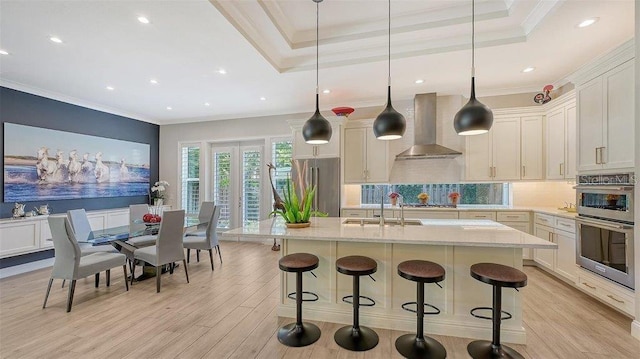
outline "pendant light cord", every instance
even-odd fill
[[[475,77],[475,0],[472,0],[472,77]]]
[[[388,3],[388,86],[391,86],[390,64],[390,48],[391,40],[390,42],[391,34],[391,4],[390,6],[391,0],[389,0]]]
[[[316,2],[317,7],[316,16],[316,95],[319,95],[319,2]]]

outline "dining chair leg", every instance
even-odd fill
[[[41,308],[45,309],[48,297],[50,293],[51,285],[52,287],[53,278],[50,278],[47,289],[45,297],[43,307]]]
[[[127,275],[127,268],[126,263],[124,266],[123,264],[124,281],[126,289],[127,292],[129,289],[129,287]]]
[[[106,270],[106,286],[109,287],[110,285],[110,269],[108,270]]]
[[[169,272],[172,276],[174,269],[174,267],[175,263],[170,263],[168,264],[169,268]]]
[[[61,288],[64,288],[66,280],[63,279]]]
[[[72,280],[70,285],[69,287],[67,303],[67,312],[70,312],[72,307],[73,298],[76,284],[76,280]]]
[[[222,264],[222,260],[220,247],[219,245],[215,246],[217,247],[217,251],[221,262]]]
[[[184,268],[187,282],[188,284],[189,282],[188,270],[186,260],[183,259]]]
[[[208,250],[211,264],[211,268],[213,272],[214,269],[213,254],[213,249],[210,249]]]
[[[187,249],[187,263],[191,262],[190,261],[190,249]]]
[[[98,288],[99,286],[99,278],[100,274],[98,273],[96,273],[95,276],[95,287]]]
[[[135,264],[133,264],[131,270],[131,284],[132,286],[135,278]]]
[[[197,262],[199,262],[200,256],[200,250],[196,250],[196,256]]]
[[[156,281],[157,293],[161,292],[160,291],[161,283],[161,266],[156,266]]]

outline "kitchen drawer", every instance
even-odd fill
[[[363,218],[367,216],[367,211],[365,210],[351,209],[342,209],[341,216],[344,217],[354,217]]]
[[[497,221],[502,222],[529,222],[530,218],[530,213],[528,212],[517,212],[513,211],[513,212],[509,211],[511,212],[497,212]]]
[[[425,219],[458,219],[458,212],[450,210],[448,211],[437,211],[426,209],[404,209],[404,218]]]
[[[462,219],[483,219],[496,221],[496,212],[482,211],[460,211],[459,218]]]
[[[578,284],[579,288],[596,297],[602,301],[619,310],[632,316],[634,315],[635,307],[635,300],[633,292],[627,289],[625,289],[603,278],[600,278],[593,274],[589,273],[582,269],[578,269]]]
[[[555,228],[561,230],[566,231],[571,233],[575,233],[576,231],[576,225],[575,220],[568,219],[564,218],[560,218],[556,217],[555,220]]]
[[[555,217],[553,216],[544,214],[536,213],[534,216],[535,223],[551,227],[555,227]]]

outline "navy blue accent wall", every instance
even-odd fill
[[[0,86],[0,138],[4,143],[4,123],[7,122],[45,128],[103,137],[150,144],[150,179],[152,183],[158,180],[159,172],[159,126],[125,117],[86,108],[7,88]],[[126,207],[131,204],[144,203],[148,202],[148,196],[116,197],[33,202],[27,202],[27,209],[31,210],[37,205],[48,203],[53,213],[63,213],[70,209],[84,208],[88,210],[94,210]],[[0,218],[10,217],[14,203],[4,203],[4,199],[0,206]],[[0,146],[0,159],[4,158],[4,146]],[[3,197],[4,180],[3,176],[1,193]]]

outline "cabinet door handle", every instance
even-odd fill
[[[623,304],[626,303],[622,300],[620,300],[611,295],[607,295],[607,297],[619,303]]]
[[[523,165],[522,168],[522,177],[526,177],[526,166]]]
[[[562,163],[561,162],[559,166],[560,168],[560,175],[563,176],[564,174],[564,168],[563,170],[564,164]]]
[[[490,171],[489,176],[491,179],[493,176],[493,167],[489,167]]]
[[[598,158],[599,154],[599,149],[597,146],[595,149],[595,162],[596,164],[600,164],[599,157]]]
[[[597,288],[594,286],[592,286],[584,282],[582,284],[587,287],[594,290]]]
[[[601,147],[599,148],[600,152],[600,164],[605,164],[603,151],[604,151],[605,147]]]

